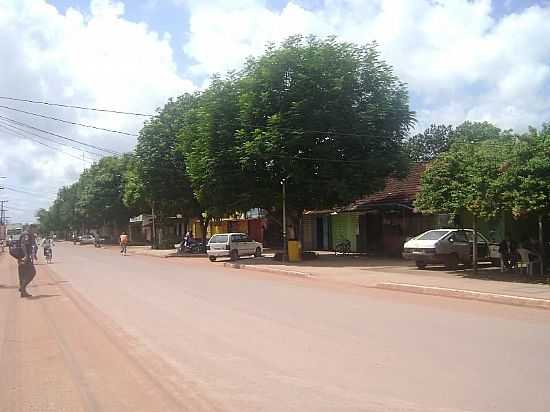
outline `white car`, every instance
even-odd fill
[[[435,229],[423,233],[405,243],[402,256],[408,260],[414,260],[418,269],[424,269],[427,264],[443,264],[449,269],[456,269],[459,263],[469,266],[472,262],[473,240],[473,230],[469,229]],[[478,261],[490,261],[494,262],[499,261],[498,249],[498,245],[490,243],[485,236],[478,232]]]
[[[251,256],[260,257],[262,254],[263,247],[261,243],[255,241],[249,238],[248,234],[240,233],[225,233],[221,234],[217,234],[211,237],[206,247],[209,260],[213,262],[219,257],[228,257],[232,260],[236,260],[241,256]]]

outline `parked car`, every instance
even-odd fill
[[[406,260],[414,260],[418,269],[423,269],[429,264],[443,264],[449,269],[457,269],[459,262],[467,266],[471,265],[473,260],[473,230],[469,229],[436,229],[427,231],[405,243],[402,255]],[[490,243],[484,235],[478,232],[478,261],[499,261],[498,249],[498,245]]]
[[[219,257],[228,257],[232,260],[236,260],[241,256],[253,255],[253,256],[257,257],[261,256],[263,248],[262,244],[251,239],[250,239],[248,235],[243,233],[225,233],[223,234],[217,234],[211,237],[206,247],[209,260],[213,262]]]
[[[95,243],[95,238],[93,235],[87,234],[88,235],[83,235],[78,237],[78,242],[80,245],[93,244]]]

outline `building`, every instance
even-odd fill
[[[400,256],[402,246],[406,239],[417,235],[426,230],[447,225],[448,219],[446,215],[437,216],[419,214],[414,208],[414,200],[420,189],[420,179],[426,167],[426,163],[420,163],[412,166],[404,179],[388,178],[385,187],[382,191],[363,197],[344,207],[332,210],[310,211],[304,213],[303,240],[304,250],[334,250],[336,245],[343,241],[349,241],[353,252],[381,254],[391,256]]]

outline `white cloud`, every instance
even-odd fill
[[[92,0],[89,15],[70,8],[63,14],[43,0],[0,0],[0,88],[2,95],[94,107],[117,108],[127,111],[151,113],[169,98],[193,89],[193,83],[179,76],[173,58],[169,35],[153,32],[146,24],[130,22],[124,18],[124,3],[105,0]],[[12,135],[0,127],[0,145],[10,147],[0,153],[0,175],[7,175],[9,179],[5,184],[33,192],[56,192],[50,188],[75,181],[75,172],[81,171],[85,163],[78,159],[83,154],[67,147],[62,150],[78,157],[76,159]],[[73,138],[118,151],[127,151],[135,145],[135,138],[66,125],[0,109],[1,115]],[[79,122],[136,133],[142,125],[143,118],[129,117],[11,102],[0,100],[0,104]],[[27,204],[26,211],[11,211],[12,220],[31,218],[35,208],[47,206],[47,201],[10,191],[10,198]],[[58,147],[53,142],[43,142]]]
[[[409,88],[419,105],[412,108],[418,111],[419,128],[432,122],[460,123],[465,120],[490,120],[501,126],[524,130],[529,124],[537,126],[543,121],[550,120],[549,92],[550,52],[550,6],[534,6],[498,19],[493,18],[493,5],[490,0],[400,0],[354,1],[326,0],[318,9],[306,9],[291,1],[280,11],[269,9],[264,1],[243,0],[235,2],[184,1],[191,13],[190,37],[184,46],[184,51],[198,62],[192,69],[197,72],[222,72],[240,67],[247,56],[261,54],[267,41],[279,41],[293,33],[334,34],[343,40],[361,43],[377,40],[385,59],[394,66],[399,77],[409,84]]]

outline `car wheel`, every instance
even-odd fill
[[[230,260],[235,261],[239,258],[238,252],[235,248],[234,250],[231,250],[230,255]]]
[[[261,249],[260,247],[257,247],[254,254],[254,257],[261,257],[262,254]]]
[[[454,270],[457,269],[459,262],[458,256],[455,254],[451,254],[446,257],[444,261],[445,267],[450,270]]]
[[[216,257],[214,256],[208,256],[208,257],[211,262],[215,262],[216,261]]]
[[[426,262],[420,261],[415,261],[416,267],[419,269],[425,269],[427,265]]]

